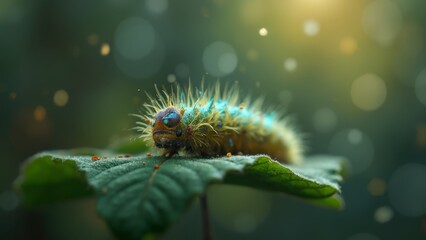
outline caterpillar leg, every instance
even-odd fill
[[[173,156],[178,153],[178,149],[170,148],[172,149],[166,149],[168,150],[164,152],[163,155],[163,156],[167,158],[171,158]]]

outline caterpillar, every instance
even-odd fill
[[[182,151],[193,156],[202,157],[229,156],[233,154],[266,154],[279,161],[289,163],[299,163],[302,158],[303,149],[301,139],[286,118],[274,111],[267,113],[262,113],[263,98],[261,98],[253,102],[248,98],[241,100],[237,85],[227,87],[222,91],[218,81],[215,86],[205,89],[203,82],[200,89],[191,87],[191,83],[184,91],[179,85],[173,86],[169,94],[163,87],[162,91],[156,86],[156,98],[152,97],[147,92],[148,102],[144,104],[144,114],[131,114],[140,119],[134,128],[149,145],[162,149],[164,155],[170,157]]]

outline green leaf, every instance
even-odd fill
[[[160,233],[178,219],[190,205],[195,197],[203,193],[209,184],[216,183],[238,184],[262,189],[283,192],[298,196],[327,207],[340,208],[343,204],[342,198],[336,197],[340,190],[339,186],[341,167],[341,161],[333,157],[321,156],[308,159],[304,165],[296,166],[289,166],[281,164],[264,155],[252,156],[238,156],[204,159],[194,159],[182,157],[175,157],[168,159],[160,157],[148,157],[144,155],[118,155],[114,152],[97,150],[46,152],[35,155],[25,166],[21,177],[17,183],[17,187],[21,193],[25,202],[32,205],[73,197],[86,196],[90,194],[88,185],[95,191],[97,199],[97,209],[100,215],[105,218],[111,228],[119,237],[127,239],[139,239],[147,234]],[[60,197],[49,198],[56,191],[61,192]],[[101,160],[93,161],[91,155],[98,155]],[[37,176],[41,177],[45,180],[40,181]]]

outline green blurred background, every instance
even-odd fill
[[[0,5],[0,150],[2,158],[0,169],[0,239],[113,239],[112,235],[95,213],[93,200],[79,200],[33,210],[23,209],[11,185],[18,174],[20,164],[34,153],[43,150],[83,146],[104,147],[117,138],[128,135],[134,120],[127,114],[137,112],[146,99],[144,91],[153,92],[155,84],[167,86],[175,84],[187,85],[189,78],[197,86],[203,77],[207,83],[238,81],[244,95],[251,94],[254,98],[266,96],[266,104],[286,111],[297,119],[297,126],[305,135],[309,154],[330,154],[347,156],[352,165],[352,175],[342,187],[347,207],[341,212],[319,208],[285,195],[227,186],[211,187],[209,194],[215,239],[347,239],[351,240],[426,239],[426,15],[426,2],[422,0],[240,0],[182,1],[160,0],[119,0],[93,1],[1,0]],[[164,235],[164,239],[200,238],[199,208],[196,203],[185,216]]]

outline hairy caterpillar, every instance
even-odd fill
[[[221,156],[233,154],[266,154],[282,162],[297,163],[301,161],[302,149],[301,141],[297,133],[290,127],[288,122],[275,112],[265,114],[261,112],[262,99],[250,103],[248,98],[243,101],[240,100],[238,89],[235,85],[222,91],[219,82],[212,88],[204,89],[204,87],[192,89],[190,83],[187,89],[182,90],[178,84],[169,94],[164,90],[160,91],[156,86],[156,99],[147,94],[150,102],[144,104],[145,114],[132,114],[143,121],[137,121],[136,131],[141,132],[141,137],[152,146],[164,149],[164,155],[171,156],[182,150],[192,155],[199,156]]]

